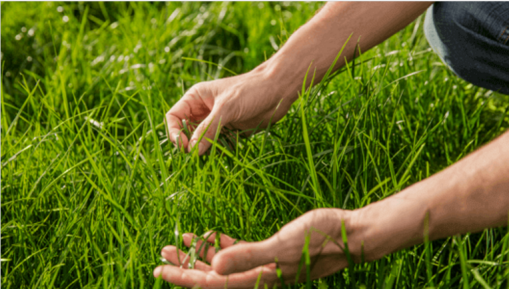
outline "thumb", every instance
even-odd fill
[[[198,149],[199,155],[203,155],[211,145],[211,143],[205,139],[214,139],[217,131],[223,127],[225,122],[226,116],[220,113],[221,109],[215,106],[211,112],[199,125],[194,131],[190,139],[189,144],[189,152],[198,144]]]
[[[215,255],[211,263],[213,269],[217,274],[226,275],[234,273],[247,271],[256,267],[272,263],[274,263],[277,256],[277,251],[278,247],[274,238],[272,238],[259,242],[241,243],[222,250]]]

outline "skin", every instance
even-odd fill
[[[173,246],[163,247],[162,256],[174,264],[182,264],[182,268],[170,265],[159,266],[154,271],[154,276],[183,287],[222,288],[253,288],[260,277],[259,286],[277,284],[275,257],[286,283],[294,283],[299,272],[300,282],[306,275],[303,270],[298,272],[305,240],[308,235],[311,263],[311,279],[317,279],[334,273],[348,266],[345,244],[348,244],[350,257],[356,262],[376,260],[392,252],[423,242],[426,234],[431,240],[508,224],[509,210],[509,136],[507,131],[500,137],[441,172],[390,197],[357,210],[319,209],[311,211],[289,223],[273,236],[260,242],[238,242],[225,234],[220,236],[221,249],[217,254],[214,247],[199,252],[206,262],[197,261],[194,269],[187,269],[186,254]],[[165,117],[170,141],[189,150],[198,145],[199,154],[204,154],[211,144],[206,138],[213,139],[218,129],[224,126],[252,133],[257,126],[263,127],[282,118],[298,96],[297,92],[309,67],[315,72],[315,80],[319,81],[323,77],[347,38],[358,39],[361,50],[367,50],[383,41],[404,27],[426,10],[430,3],[350,2],[346,3],[328,3],[306,24],[293,34],[284,47],[270,59],[249,73],[233,77],[198,84],[192,87]],[[199,124],[189,140],[181,131],[182,118]],[[350,42],[334,68],[338,69],[344,65],[344,57],[349,61],[357,44]],[[189,247],[196,236],[190,233],[183,235],[184,244]],[[205,242],[214,243],[215,235],[207,233]],[[342,223],[349,239],[342,240]],[[202,241],[198,241],[196,248],[200,248]],[[198,142],[202,134],[206,137]]]
[[[292,104],[298,97],[306,72],[310,69],[307,85],[311,82],[312,76],[315,71],[315,82],[320,81],[330,67],[338,53],[351,34],[352,41],[348,42],[334,69],[340,69],[346,61],[352,60],[358,38],[360,50],[365,51],[380,43],[403,28],[424,12],[430,4],[425,2],[398,3],[384,2],[345,2],[327,3],[313,18],[294,33],[276,54],[253,70],[242,75],[206,82],[199,83],[190,88],[165,116],[167,133],[170,140],[189,151],[198,144],[198,151],[201,156],[212,144],[206,139],[214,139],[218,128],[225,127],[251,132],[258,126],[265,127],[271,122],[277,122],[286,114]],[[182,130],[182,119],[194,123],[200,123],[194,130],[190,140]],[[198,142],[201,135],[205,136]]]

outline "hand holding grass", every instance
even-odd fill
[[[221,250],[217,254],[213,247],[207,251],[205,261],[212,265],[199,261],[194,269],[188,269],[177,257],[187,255],[172,246],[164,247],[162,256],[175,264],[183,264],[183,269],[169,265],[156,268],[153,274],[179,286],[192,287],[197,285],[203,288],[252,288],[257,285],[296,282],[307,278],[314,279],[329,275],[347,266],[349,257],[355,262],[376,260],[387,254],[422,242],[507,224],[508,219],[508,133],[441,172],[390,197],[357,210],[320,209],[310,212],[291,222],[269,239],[258,242],[234,245],[234,239],[222,235]],[[360,41],[348,43],[332,69],[338,69],[351,59],[357,45],[365,51],[384,40],[408,24],[424,11],[431,4],[422,2],[406,3],[329,3],[311,20],[294,34],[277,54],[251,72],[238,76],[199,84],[191,88],[167,114],[166,119],[170,141],[191,149],[203,135],[198,151],[201,155],[211,146],[207,139],[214,139],[218,129],[224,126],[241,130],[250,130],[280,120],[298,96],[298,87],[313,85],[312,81],[320,81],[328,72],[339,50],[349,36]],[[189,140],[181,132],[182,119],[200,123]],[[310,261],[310,275],[301,264],[303,248],[307,248]],[[186,234],[185,245],[191,245],[191,236]],[[303,80],[308,70],[315,76]],[[342,223],[345,223],[346,236],[342,236]]]
[[[288,100],[293,91],[289,87],[277,85],[261,66],[260,68],[248,73],[233,77],[212,81],[200,83],[189,89],[186,93],[170,110],[165,117],[169,139],[190,151],[201,138],[198,149],[200,156],[212,145],[207,139],[214,139],[217,131],[223,127],[240,130],[250,135],[254,128],[267,126],[271,121],[276,122],[284,116],[293,102]],[[200,123],[196,128],[184,125],[185,122]],[[183,130],[191,129],[191,137],[187,136]]]
[[[200,156],[212,145],[207,139],[214,139],[218,128],[226,127],[244,131],[249,134],[256,128],[264,128],[271,122],[277,122],[286,114],[291,105],[297,98],[307,71],[311,72],[304,85],[318,82],[324,77],[348,38],[359,39],[359,42],[348,41],[333,70],[337,70],[352,58],[357,46],[361,49],[367,50],[381,42],[403,28],[421,14],[431,3],[420,2],[408,3],[404,2],[396,3],[339,2],[326,4],[320,12],[291,36],[285,45],[270,59],[248,73],[228,78],[200,83],[190,88],[165,116],[168,137],[174,144],[187,148],[189,152],[201,138],[198,149]],[[182,131],[182,120],[200,123],[194,130],[190,140]]]
[[[189,257],[174,246],[168,246],[162,249],[162,256],[173,264],[182,264],[182,268],[170,265],[161,266],[155,269],[154,274],[155,278],[161,275],[167,281],[180,286],[191,287],[198,285],[202,288],[235,288],[253,288],[257,283],[261,288],[265,283],[271,287],[282,280],[287,283],[307,280],[306,264],[300,263],[305,261],[305,255],[302,248],[307,248],[311,262],[309,278],[315,279],[332,274],[348,265],[348,261],[342,236],[342,223],[345,231],[349,236],[350,257],[360,260],[360,239],[356,237],[356,231],[352,229],[351,220],[354,212],[337,209],[318,209],[307,213],[286,225],[276,234],[266,240],[259,242],[241,242],[237,245],[235,239],[223,234],[219,235],[221,251],[217,252],[214,244],[216,233],[210,235],[206,233],[208,246],[204,246],[201,240],[196,242],[200,256],[207,262],[195,261],[195,269],[188,269]],[[192,239],[197,237],[189,233],[183,235],[184,244],[189,248],[192,244]],[[278,276],[275,260],[278,260],[278,266],[282,275]]]
[[[310,259],[310,279],[315,279],[332,274],[348,265],[348,254],[353,262],[372,261],[396,251],[422,242],[470,232],[477,232],[486,228],[508,224],[509,178],[509,135],[508,131],[497,139],[439,173],[383,200],[354,211],[335,209],[318,209],[307,213],[286,225],[277,233],[266,240],[235,245],[235,240],[225,235],[220,236],[222,251],[217,253],[214,247],[208,248],[205,260],[212,265],[199,261],[195,263],[195,269],[187,269],[185,253],[180,252],[182,268],[167,265],[156,268],[153,274],[157,277],[161,275],[166,281],[185,287],[191,287],[198,285],[202,288],[247,288],[253,288],[260,276],[260,284],[272,285],[280,281],[274,260],[278,260],[284,282],[304,281],[307,277],[304,268],[299,266],[303,256],[303,248],[307,248]],[[163,257],[174,264],[179,264],[177,256],[177,247],[167,245],[162,252]],[[191,233],[183,236],[185,245],[190,246],[192,238]],[[344,231],[348,241],[348,250],[346,250],[341,223],[345,224]],[[213,246],[215,238],[214,234],[207,239]],[[204,247],[198,242],[196,248]],[[309,239],[306,247],[307,235]]]

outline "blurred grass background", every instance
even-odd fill
[[[453,75],[430,49],[422,32],[422,18],[350,64],[349,68],[322,87],[313,88],[304,107],[295,104],[285,118],[265,132],[249,138],[240,138],[233,148],[217,143],[206,157],[179,153],[166,139],[162,117],[188,88],[201,81],[210,80],[247,72],[274,54],[294,30],[311,18],[323,3],[285,2],[194,2],[120,3],[1,2],[2,114],[1,118],[2,212],[2,286],[9,288],[121,288],[156,287],[171,288],[172,284],[156,284],[151,272],[160,263],[159,252],[164,245],[175,244],[174,231],[202,233],[211,229],[250,241],[265,239],[303,212],[319,207],[358,208],[386,197],[446,167],[508,129],[508,97],[468,84]],[[344,270],[312,284],[321,288],[425,288],[499,288],[508,287],[508,226],[433,242],[397,252],[375,262],[355,265],[354,272]],[[310,142],[305,141],[300,109],[304,109]],[[309,166],[306,145],[311,145],[313,169]],[[318,181],[310,179],[314,170]]]

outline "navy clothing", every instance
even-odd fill
[[[425,34],[431,46],[444,62],[460,77],[476,85],[508,95],[509,91],[509,2],[436,2],[427,10],[424,26]]]

